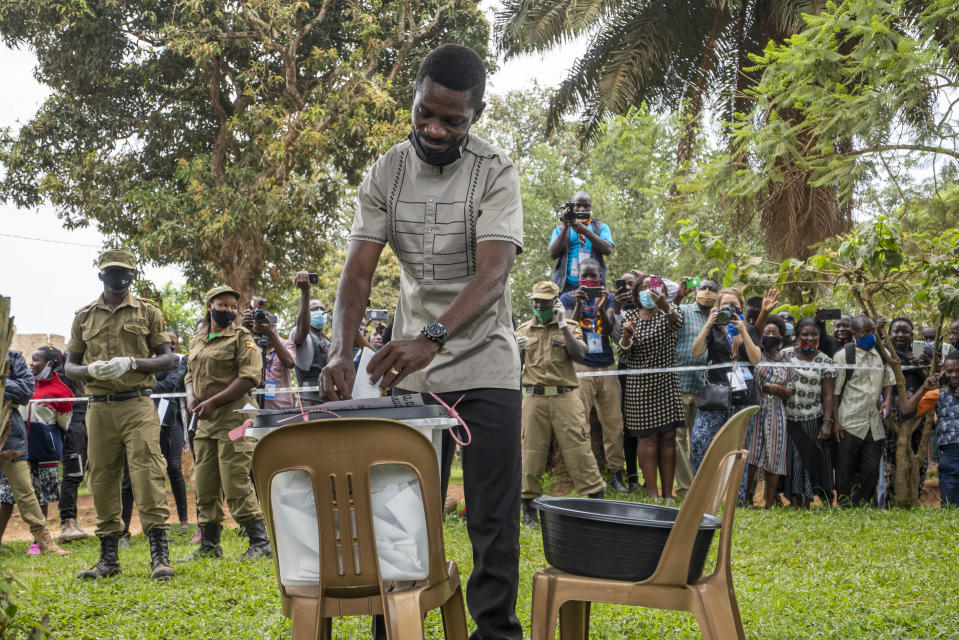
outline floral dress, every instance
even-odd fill
[[[755,423],[753,436],[749,443],[749,463],[769,473],[780,475],[785,475],[788,447],[788,439],[786,427],[785,406],[781,397],[763,392],[764,385],[771,384],[785,385],[791,381],[791,377],[789,368],[774,366],[778,362],[785,362],[781,353],[775,360],[771,360],[764,351],[756,368],[757,388],[760,410]]]

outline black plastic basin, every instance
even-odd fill
[[[569,498],[540,497],[533,501],[533,506],[539,510],[545,556],[550,565],[572,574],[608,579],[638,581],[648,578],[655,570],[680,509],[670,507],[621,501]],[[714,533],[721,525],[721,519],[704,514],[693,548],[688,577],[688,582],[695,582],[701,575]]]

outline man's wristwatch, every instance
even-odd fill
[[[436,343],[442,346],[445,342],[448,336],[446,328],[441,324],[435,321],[433,321],[425,325],[421,330],[421,334],[431,341]]]

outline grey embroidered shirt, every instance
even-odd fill
[[[397,144],[377,160],[360,187],[350,239],[389,244],[402,265],[401,282],[393,329],[393,340],[416,338],[423,326],[443,315],[476,273],[476,244],[492,240],[512,242],[520,252],[523,247],[523,222],[518,173],[504,152],[471,134],[465,144],[461,158],[442,168],[425,164],[416,155],[409,140]],[[520,388],[520,359],[513,335],[510,295],[508,285],[504,295],[477,319],[451,337],[429,367],[406,378],[401,385],[413,391],[449,392],[478,388]]]

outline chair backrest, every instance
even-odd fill
[[[370,468],[381,464],[406,465],[418,476],[426,521],[429,555],[429,584],[435,584],[446,578],[445,557],[442,530],[440,483],[436,454],[431,441],[414,428],[394,420],[354,418],[316,420],[282,427],[263,437],[254,450],[252,467],[260,501],[274,541],[276,537],[271,488],[275,476],[283,471],[304,470],[310,474],[316,511],[320,553],[319,567],[320,595],[336,597],[368,597],[383,593],[373,529],[370,484]],[[290,595],[280,580],[279,551],[274,555],[281,594],[286,598]]]
[[[704,514],[715,515],[721,502],[725,504],[720,542],[720,560],[728,558],[729,536],[741,478],[745,466],[746,454],[744,448],[749,420],[760,409],[756,405],[742,410],[731,417],[715,436],[707,451],[679,512],[655,571],[644,583],[666,586],[679,586],[687,583],[692,552],[702,519]]]

